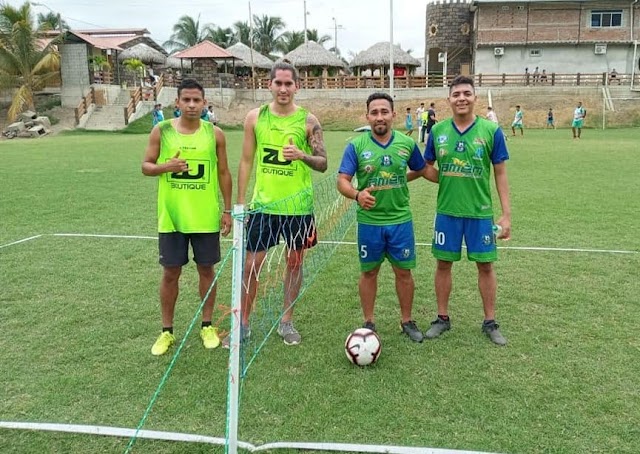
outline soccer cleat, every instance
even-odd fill
[[[249,340],[251,336],[251,329],[248,327],[241,327],[242,337],[242,342],[245,342]],[[221,343],[223,348],[228,349],[230,348],[230,344],[231,340],[230,334],[229,334],[223,338],[222,343]]]
[[[425,334],[425,338],[431,339],[435,338],[439,336],[446,331],[450,330],[451,326],[450,320],[444,320],[438,316],[434,321],[431,322],[431,326]]]
[[[163,331],[155,342],[151,350],[153,356],[159,356],[165,354],[168,350],[175,342],[175,338],[173,334],[168,331]]]
[[[507,344],[507,339],[500,333],[499,329],[499,325],[494,321],[488,324],[484,323],[482,325],[482,332],[486,334],[492,342],[498,345],[503,346]]]
[[[375,323],[374,323],[370,321],[365,321],[364,325],[363,323],[363,328],[368,329],[372,331],[376,332],[376,328]]]
[[[209,349],[213,349],[217,348],[220,344],[220,340],[216,328],[212,326],[203,327],[200,331],[200,336],[202,340],[204,348]]]
[[[418,328],[415,321],[410,320],[401,324],[402,333],[406,334],[412,341],[417,342],[422,342],[424,337],[422,333]]]
[[[293,322],[289,321],[290,322],[280,322],[277,332],[281,336],[283,340],[286,345],[296,345],[300,344],[301,340],[301,336],[298,332],[293,325]]]

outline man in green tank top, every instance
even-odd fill
[[[255,211],[250,215],[247,227],[247,249],[244,273],[244,287],[247,291],[242,301],[242,338],[248,337],[250,313],[256,296],[258,275],[269,249],[278,244],[282,236],[287,246],[287,262],[284,280],[284,313],[277,331],[286,345],[298,345],[302,339],[292,322],[293,304],[298,297],[303,277],[302,270],[304,250],[317,244],[313,205],[312,171],[326,172],[327,160],[321,125],[314,115],[294,103],[294,97],[299,85],[298,71],[288,62],[275,63],[271,70],[269,86],[273,98],[272,102],[250,111],[245,119],[243,149],[239,166],[237,202],[244,205],[249,178],[255,163],[255,183],[250,208]]]
[[[214,279],[214,265],[220,261],[220,233],[226,236],[231,230],[231,205],[232,183],[227,161],[225,134],[217,127],[200,119],[200,114],[206,103],[202,86],[194,80],[185,78],[179,86],[176,104],[182,113],[180,117],[161,122],[152,129],[142,166],[143,175],[158,176],[158,222],[160,263],[163,267],[163,274],[160,285],[160,297],[163,331],[152,347],[152,355],[163,355],[176,342],[173,333],[174,310],[179,290],[179,279],[183,265],[188,264],[188,250],[191,243],[199,277],[199,292],[202,299],[207,295]],[[205,348],[214,349],[220,344],[216,328],[211,323],[216,293],[214,286],[203,307],[201,337]],[[219,190],[222,194],[223,208],[219,202]]]

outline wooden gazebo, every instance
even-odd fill
[[[191,70],[189,76],[195,78],[201,84],[206,87],[217,87],[222,79],[229,79],[229,81],[224,83],[225,86],[233,86],[233,76],[221,77],[222,73],[232,73],[234,62],[239,59],[221,47],[208,40],[205,40],[191,47],[177,53],[171,56],[182,60],[188,60],[191,66]],[[185,66],[181,67],[183,77],[185,74]],[[221,66],[225,67],[223,71],[219,70]]]
[[[350,66],[359,77],[363,69],[370,69],[372,74],[376,69],[380,69],[380,76],[383,80],[390,67],[390,42],[379,42],[364,51],[358,53],[350,64]],[[396,76],[403,75],[407,75],[413,73],[417,67],[421,66],[420,61],[413,57],[403,50],[397,45],[393,45],[393,55],[394,67],[396,70]],[[403,71],[397,71],[401,68]],[[400,72],[404,72],[404,74],[399,74]]]

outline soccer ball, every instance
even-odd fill
[[[379,357],[381,352],[381,342],[379,337],[376,332],[366,328],[359,328],[348,335],[345,344],[345,352],[348,359],[354,364],[360,366],[366,366],[375,363]]]

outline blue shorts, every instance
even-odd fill
[[[360,260],[360,268],[363,272],[372,270],[379,267],[386,257],[391,264],[398,268],[405,269],[414,269],[416,265],[415,240],[412,220],[404,223],[381,226],[377,225],[358,224],[358,249]]]
[[[493,220],[489,218],[480,219],[456,217],[438,213],[435,218],[432,245],[432,253],[437,259],[445,261],[459,261],[461,257],[461,252],[463,237],[467,248],[467,256],[469,260],[483,263],[497,261],[496,239],[493,229]]]

